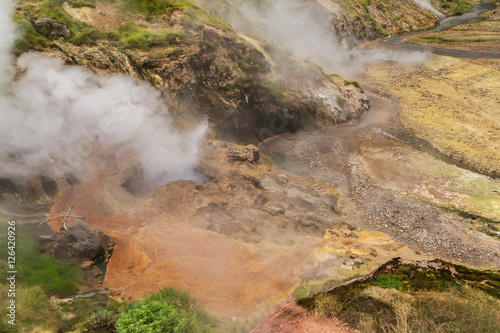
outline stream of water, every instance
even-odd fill
[[[474,6],[472,11],[463,15],[448,18],[440,22],[440,24],[431,30],[416,32],[408,34],[393,36],[375,42],[387,48],[402,51],[425,51],[433,54],[464,58],[479,58],[500,59],[500,50],[496,50],[499,52],[481,52],[473,50],[464,50],[448,49],[436,47],[410,44],[404,43],[403,39],[411,36],[414,37],[430,33],[443,32],[459,25],[474,22],[480,19],[482,14],[487,11],[495,9],[497,6],[493,5],[482,4]]]

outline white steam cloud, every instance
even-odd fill
[[[253,22],[252,28],[255,32],[268,41],[292,51],[295,56],[310,60],[323,67],[324,71],[333,71],[343,66],[348,60],[348,55],[346,51],[340,44],[329,22],[329,16],[321,12],[312,12],[311,8],[301,3],[285,0],[267,1],[265,7],[259,6],[251,2],[244,2],[240,7],[240,11]],[[239,27],[239,22],[232,22],[238,30],[246,29],[249,27]]]
[[[179,179],[198,179],[192,168],[197,158],[198,145],[205,131],[205,125],[188,132],[180,132],[174,129],[168,116],[168,110],[158,91],[128,76],[118,75],[108,77],[96,75],[80,67],[66,67],[60,58],[42,56],[34,53],[21,55],[16,64],[26,72],[17,82],[6,82],[8,91],[0,96],[0,159],[2,163],[0,177],[14,177],[38,172],[47,163],[53,163],[62,171],[81,178],[99,167],[105,167],[108,158],[117,157],[128,163],[140,162],[147,191],[166,182]],[[11,77],[8,66],[10,58],[9,52],[13,38],[13,31],[9,8],[2,0],[1,23],[9,38],[1,40],[1,77]]]
[[[241,33],[252,33],[287,50],[292,51],[294,56],[309,60],[321,67],[326,73],[337,73],[348,78],[362,73],[364,65],[376,61],[384,60],[409,62],[420,62],[426,60],[427,56],[424,52],[398,52],[381,48],[363,51],[359,49],[349,50],[342,46],[331,23],[332,18],[329,13],[331,9],[324,7],[324,1],[312,1],[308,2],[293,0],[266,0],[257,2],[234,0],[228,0],[238,7],[240,12],[247,20],[243,20],[229,16],[227,20]]]
[[[445,18],[445,15],[436,10],[432,5],[430,0],[413,0],[415,3],[423,9],[424,9],[428,10],[432,12],[436,18],[442,19]]]
[[[11,14],[12,10],[11,5],[9,1],[2,0],[0,3],[0,31],[2,32],[2,36],[0,42],[0,91],[3,95],[5,89],[5,85],[8,83],[10,75],[9,76],[9,71],[11,63],[11,57],[10,50],[14,41],[15,37],[15,27],[13,23]]]

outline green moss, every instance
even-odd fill
[[[474,331],[495,332],[500,322],[500,282],[498,271],[481,271],[439,260],[435,260],[421,264],[411,263],[403,263],[398,257],[386,263],[364,279],[360,279],[337,287],[326,293],[297,300],[299,304],[321,317],[335,316],[357,328],[361,331],[374,332],[470,332]],[[409,327],[419,327],[417,330],[408,330]]]
[[[72,7],[77,8],[86,7],[95,8],[96,6],[96,0],[67,0],[67,1]]]
[[[120,5],[127,10],[132,9],[150,15],[160,15],[171,14],[173,10],[182,10],[187,8],[191,6],[192,4],[186,1],[151,0],[116,0]]]
[[[400,276],[396,275],[388,274],[385,274],[377,276],[376,280],[371,283],[373,285],[378,286],[382,288],[391,288],[402,291],[406,289],[406,288]]]
[[[165,288],[156,293],[149,296],[141,301],[133,303],[124,311],[120,315],[117,321],[116,332],[135,332],[213,332],[217,324],[216,320],[205,312],[187,292],[177,290],[173,288]]]
[[[261,83],[259,84],[261,88],[265,89],[272,97],[277,103],[285,106],[289,103],[288,102],[285,96],[284,91],[280,88],[278,84],[277,84],[273,82],[269,83]]]
[[[201,7],[193,4],[188,7],[184,9],[184,14],[181,19],[181,24],[185,27],[193,29],[199,29],[203,25],[207,25],[223,31],[232,31],[232,28],[227,22],[220,18],[207,12]]]
[[[37,0],[33,1],[34,5],[27,5],[22,8],[33,22],[43,17],[52,18],[57,23],[65,25],[70,30],[70,36],[64,40],[76,44],[77,45],[95,45],[97,39],[107,38],[104,34],[98,30],[91,27],[87,24],[83,22],[78,22],[71,20],[62,7],[63,0]],[[33,26],[27,27],[25,23],[21,23],[24,24],[25,36],[20,44],[17,52],[24,51],[28,49],[37,49],[44,48],[51,44],[48,42],[44,44],[42,41],[43,39],[48,40],[45,37],[34,30]],[[78,3],[82,4],[85,2],[80,2]]]
[[[422,39],[429,43],[435,43],[440,44],[449,43],[453,43],[460,42],[460,40],[452,39],[445,38],[436,36],[425,36],[420,38]]]
[[[19,55],[30,50],[40,51],[44,49],[53,45],[46,37],[36,32],[30,22],[19,15],[15,13],[14,20],[17,24],[21,33],[21,37],[16,40],[14,44],[13,51],[16,55]]]
[[[354,80],[344,80],[344,85],[352,85],[359,89],[360,89],[361,93],[364,93],[364,89],[363,89],[358,81]]]
[[[125,48],[131,48],[144,50],[148,50],[153,47],[168,47],[183,44],[189,44],[192,42],[184,32],[171,30],[153,31],[139,27],[136,23],[129,21],[121,24],[118,28],[118,33],[113,34],[113,38],[118,39],[121,45]]]
[[[473,7],[471,6],[470,1],[464,0],[438,0],[439,2],[439,7],[441,11],[449,15],[462,15],[466,13],[471,11]]]

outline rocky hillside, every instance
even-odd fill
[[[310,11],[315,18],[319,20],[326,19],[329,23],[330,27],[344,46],[352,46],[363,40],[369,40],[392,35],[430,29],[436,25],[438,21],[448,16],[462,14],[472,9],[467,1],[455,0],[451,1],[445,0],[434,1],[431,7],[431,2],[407,0],[400,1],[396,0],[381,1],[369,0],[296,0],[282,2],[299,13]],[[203,0],[197,0],[201,5],[220,16],[226,19],[240,31],[250,31],[265,36],[269,33],[262,27],[261,17],[270,11],[275,10],[273,4],[281,1],[260,1],[249,6],[249,1],[239,0],[219,0],[215,1]]]
[[[207,118],[211,128],[216,136],[243,142],[256,142],[283,132],[315,128],[349,120],[364,113],[368,107],[368,102],[361,89],[347,81],[331,79],[310,63],[297,59],[271,44],[241,36],[224,21],[194,4],[184,1],[141,1],[119,0],[102,3],[94,0],[84,1],[47,0],[36,2],[23,0],[17,7],[16,19],[25,27],[26,37],[17,43],[17,54],[33,49],[63,57],[68,64],[76,64],[104,74],[120,73],[134,76],[149,83],[164,93],[170,105],[170,112],[180,120],[193,124]],[[61,25],[69,28],[65,32]]]

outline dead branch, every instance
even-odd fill
[[[47,219],[43,221],[42,221],[38,224],[39,226],[53,219],[66,216],[67,215],[57,215],[59,216],[55,216]],[[70,215],[67,217],[76,218],[83,218],[83,216],[80,216]]]
[[[63,224],[64,229],[67,230],[66,223],[68,217],[71,211],[71,207],[69,207],[69,209],[65,217]]]

